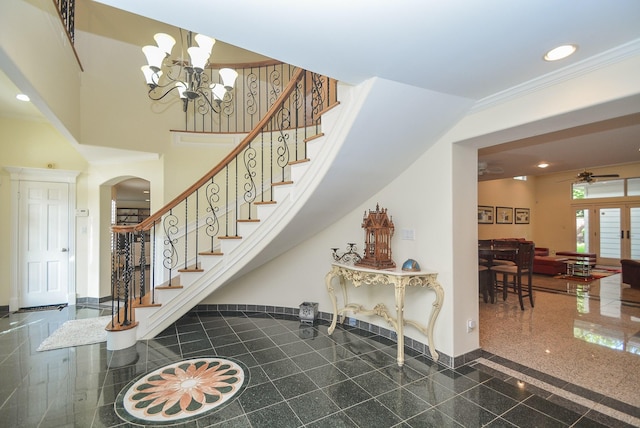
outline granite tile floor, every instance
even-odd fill
[[[196,356],[224,356],[242,363],[248,370],[246,388],[234,399],[212,412],[178,426],[203,427],[467,427],[481,426],[562,427],[639,426],[638,408],[486,351],[478,360],[453,370],[420,355],[410,354],[403,368],[397,367],[395,344],[387,339],[347,327],[338,328],[331,337],[327,335],[327,325],[320,321],[313,326],[303,325],[294,317],[260,313],[200,312],[188,314],[155,338],[123,351],[107,351],[104,343],[40,352],[35,351],[39,344],[66,320],[108,314],[106,309],[76,306],[60,310],[7,314],[0,319],[0,427],[95,427],[138,426],[121,420],[113,409],[118,394],[133,380],[162,366]]]

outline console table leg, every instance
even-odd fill
[[[328,334],[331,335],[335,329],[337,322],[338,311],[337,306],[337,302],[336,298],[332,284],[332,281],[335,275],[334,270],[331,270],[325,277],[325,281],[326,285],[333,308],[333,315],[331,324],[328,330]]]
[[[404,285],[401,280],[395,287],[395,295],[397,316],[396,317],[397,346],[397,362],[399,367],[402,367],[404,364],[404,335],[403,331],[404,323]]]

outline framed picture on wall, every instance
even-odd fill
[[[495,216],[496,220],[496,224],[513,224],[513,208],[509,207],[496,207],[496,214]]]
[[[515,224],[529,224],[530,222],[530,209],[528,208],[515,208],[514,216],[515,220]]]
[[[494,210],[493,206],[478,206],[478,224],[493,224],[494,222]]]

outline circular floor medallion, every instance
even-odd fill
[[[225,404],[240,392],[245,385],[245,373],[248,373],[239,362],[225,358],[209,357],[200,357],[170,364],[143,375],[129,383],[119,394],[114,405],[116,412],[120,418],[129,422],[141,424],[174,424],[201,417]]]

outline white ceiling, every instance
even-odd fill
[[[640,55],[640,2],[636,0],[618,0],[604,4],[601,0],[531,0],[527,1],[487,0],[478,3],[465,0],[397,0],[393,2],[314,0],[295,2],[288,0],[235,0],[231,9],[223,0],[180,0],[180,7],[170,0],[100,0],[96,3],[88,0],[77,0],[79,8],[102,8],[114,16],[120,13],[98,3],[113,6],[175,26],[207,34],[221,41],[354,84],[374,76],[440,92],[483,101],[575,68],[611,61],[622,56]],[[615,119],[592,126],[573,128],[567,123],[567,131],[530,138],[480,150],[479,159],[504,170],[504,175],[486,175],[479,179],[540,174],[533,167],[541,159],[553,164],[545,173],[640,161],[640,102],[627,108],[623,119]],[[0,72],[0,115],[28,115],[33,113],[13,100],[15,89]],[[577,43],[580,47],[574,56],[555,64],[541,60],[545,50],[564,43]],[[140,30],[143,25],[133,25],[142,18],[126,14],[117,20],[128,25],[104,25],[99,31],[109,28],[119,29],[114,38],[123,38],[125,33]],[[77,26],[82,27],[82,21],[76,18]]]

